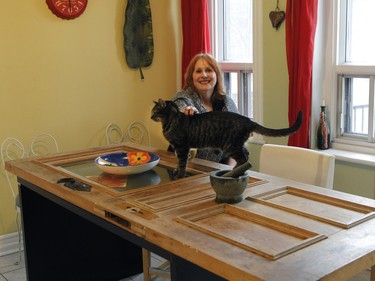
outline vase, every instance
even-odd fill
[[[321,106],[320,119],[317,132],[317,148],[323,150],[329,149],[330,147],[330,130],[329,125],[326,114],[326,106]]]

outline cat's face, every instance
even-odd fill
[[[165,102],[161,99],[160,98],[158,102],[154,101],[154,107],[152,108],[151,115],[151,119],[154,121],[159,122],[163,121],[162,120],[163,115],[164,117],[163,110],[166,106]]]
[[[179,111],[178,107],[174,102],[170,101],[165,101],[161,99],[160,99],[156,102],[155,100],[154,102],[154,106],[151,112],[151,119],[157,122],[161,122],[163,119],[165,117],[170,114],[174,114],[179,113]]]

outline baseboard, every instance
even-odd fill
[[[12,233],[0,236],[0,256],[8,255],[19,251],[19,241],[18,237],[19,237],[17,232],[13,233]],[[21,236],[21,250],[23,250],[23,246],[22,235]]]

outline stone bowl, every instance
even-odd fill
[[[243,200],[243,193],[247,185],[249,177],[249,171],[246,171],[243,175],[236,178],[230,177],[221,176],[230,170],[218,170],[210,173],[210,183],[216,194],[216,202],[221,203],[228,203],[232,204],[240,202]]]

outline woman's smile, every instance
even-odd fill
[[[216,74],[212,67],[205,61],[201,59],[196,62],[193,74],[193,82],[196,89],[199,93],[207,92],[212,93],[216,84],[217,80]]]

